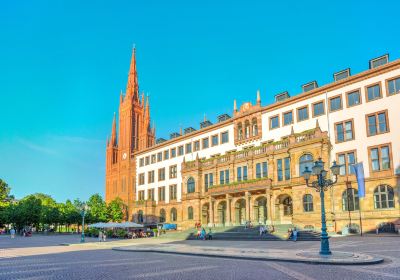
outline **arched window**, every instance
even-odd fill
[[[139,223],[143,223],[144,219],[143,216],[143,212],[144,211],[140,210],[138,212],[138,221]]]
[[[193,177],[190,177],[187,181],[187,193],[191,193],[195,192],[195,181]]]
[[[166,213],[164,209],[161,209],[160,211],[160,215],[159,219],[160,223],[162,223],[166,221]]]
[[[247,119],[245,122],[245,137],[246,139],[250,137],[250,123]]]
[[[394,193],[393,188],[388,185],[380,185],[374,189],[374,204],[376,209],[393,208],[394,208]]]
[[[257,120],[255,117],[252,121],[252,136],[257,136],[258,134],[258,129]]]
[[[188,208],[188,218],[189,220],[193,220],[193,208],[194,207],[190,206]]]
[[[177,212],[176,208],[172,208],[170,214],[171,220],[170,218],[171,222],[176,222],[177,220]]]
[[[242,140],[243,138],[243,130],[242,123],[239,123],[237,128],[238,134],[238,140]]]
[[[310,194],[305,194],[303,197],[303,206],[304,212],[312,212],[313,210],[313,196]]]
[[[358,192],[357,190],[352,188],[347,188],[342,194],[342,207],[343,211],[352,211],[359,210],[359,201]]]
[[[300,176],[302,176],[304,171],[307,166],[310,171],[312,170],[313,162],[313,156],[310,154],[305,154],[301,156],[299,160],[299,172]]]
[[[283,203],[284,216],[289,216],[293,214],[292,201],[291,197],[287,197],[283,200],[282,205]]]

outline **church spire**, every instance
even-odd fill
[[[132,97],[137,101],[139,100],[138,85],[138,78],[136,66],[136,50],[134,46],[132,53],[132,56],[130,66],[130,70],[129,70],[127,86],[126,91],[126,96],[128,97]]]
[[[112,126],[111,143],[112,147],[116,147],[117,146],[117,142],[116,125],[116,115],[114,112],[114,116]]]

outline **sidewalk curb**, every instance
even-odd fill
[[[275,261],[295,263],[302,263],[320,265],[369,265],[378,264],[384,262],[384,259],[379,257],[374,257],[370,260],[365,260],[356,262],[344,261],[337,261],[325,260],[292,258],[262,257],[255,257],[235,255],[221,254],[215,255],[217,254],[194,253],[192,252],[181,252],[169,250],[149,249],[136,249],[120,247],[113,247],[112,250],[124,252],[135,252],[158,253],[167,254],[184,255],[204,257],[219,258],[238,259],[243,260],[266,261]]]

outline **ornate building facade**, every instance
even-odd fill
[[[111,139],[107,142],[106,201],[120,196],[128,207],[127,219],[143,223],[170,222],[183,229],[191,227],[197,222],[211,226],[224,226],[239,225],[251,220],[255,224],[292,224],[302,228],[320,228],[320,195],[313,189],[306,187],[302,174],[306,166],[310,167],[320,157],[328,168],[335,160],[341,167],[338,183],[326,195],[328,230],[338,232],[351,223],[355,227],[360,227],[360,216],[364,230],[373,230],[384,223],[392,227],[400,226],[399,192],[400,188],[400,123],[395,122],[400,108],[400,59],[389,63],[387,55],[370,61],[370,69],[352,76],[349,69],[336,73],[333,83],[319,87],[315,81],[304,85],[302,93],[291,98],[287,92],[276,95],[276,102],[262,107],[259,91],[254,105],[248,101],[238,108],[235,101],[231,118],[228,114],[221,115],[215,125],[205,119],[200,125],[200,129],[188,128],[179,133],[173,133],[170,140],[158,139],[155,144],[155,132],[150,126],[149,103],[139,99],[135,58],[133,54],[125,97],[121,95],[118,140],[115,116],[113,122]],[[359,199],[357,181],[351,165],[361,161],[364,165],[366,193],[365,197]]]

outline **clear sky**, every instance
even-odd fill
[[[169,133],[190,126],[197,128],[205,113],[212,122],[221,113],[232,113],[234,98],[240,104],[245,101],[255,101],[256,91],[260,88],[263,105],[271,103],[275,94],[287,90],[293,95],[300,93],[302,84],[316,79],[320,85],[331,82],[334,72],[350,67],[353,74],[368,69],[368,59],[389,53],[391,60],[400,58],[399,1],[149,1],[50,1],[3,1],[0,10],[0,177],[8,182],[17,198],[35,192],[48,193],[58,200],[79,197],[86,200],[93,193],[104,193],[105,140],[111,131],[113,112],[118,111],[120,89],[125,90],[132,47],[136,43],[140,90],[150,95],[151,115],[156,124],[157,136],[168,138]]]

